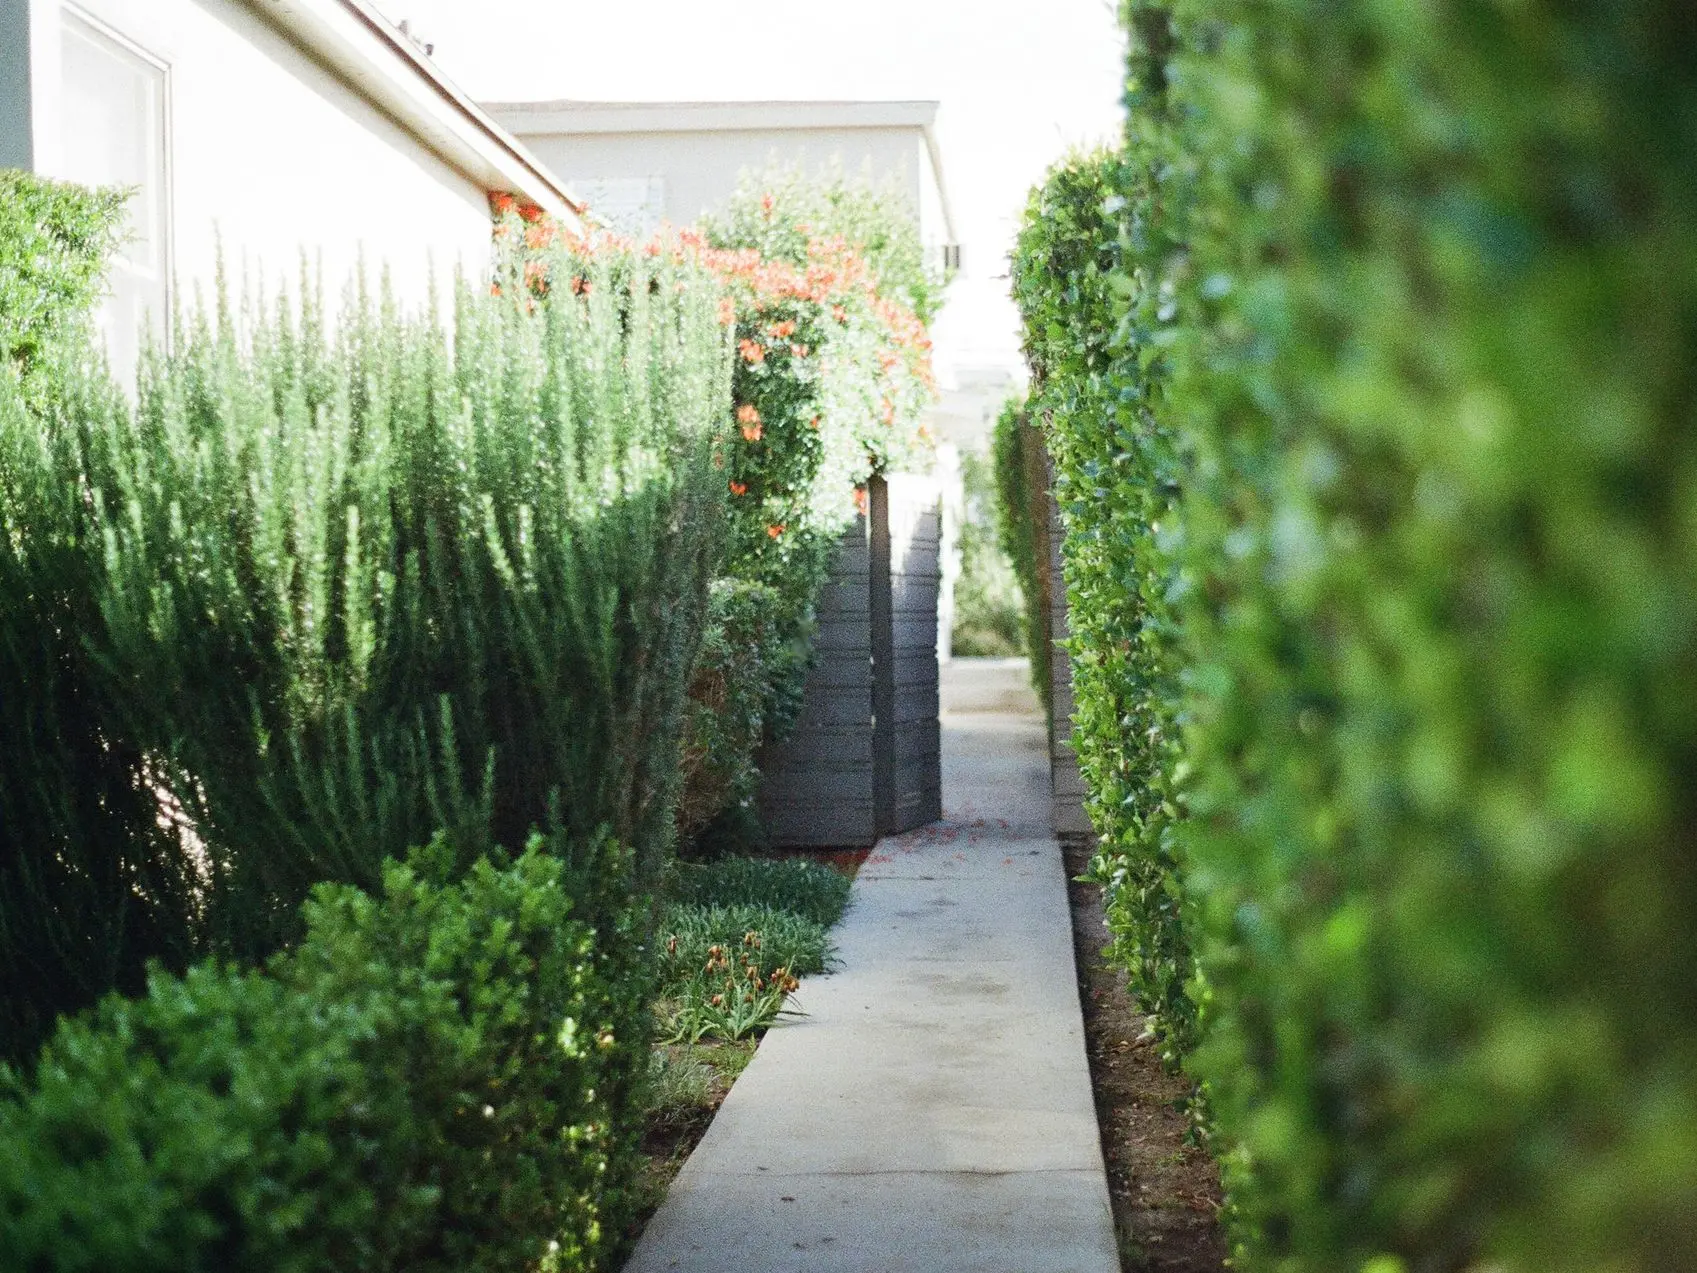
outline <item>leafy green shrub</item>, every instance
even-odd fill
[[[690,687],[684,736],[683,769],[678,817],[681,847],[692,849],[711,823],[731,808],[746,809],[756,793],[759,775],[754,756],[764,736],[768,706],[767,675],[787,654],[774,615],[775,592],[766,585],[724,577],[713,582],[702,645]]]
[[[987,457],[967,451],[960,456],[964,506],[959,535],[960,571],[954,586],[954,618],[951,630],[951,652],[958,656],[1009,657],[1025,653],[1027,635],[1021,585],[998,532],[998,510],[991,462]]]
[[[894,175],[879,183],[869,170],[855,177],[837,166],[812,174],[801,167],[779,165],[741,177],[739,193],[722,215],[709,218],[710,233],[725,246],[757,248],[765,259],[806,267],[812,240],[838,238],[850,245],[869,267],[877,294],[909,310],[928,327],[940,312],[947,280],[936,263],[927,261],[918,230],[919,217],[900,177]]]
[[[840,919],[848,903],[853,881],[826,865],[799,858],[776,859],[728,858],[709,864],[679,864],[669,896],[676,902],[712,907],[761,906],[791,913],[828,929]]]
[[[1182,756],[1150,756],[1155,790],[1181,789],[1189,816],[1163,830],[1184,934],[1196,944],[1200,1042],[1185,1065],[1205,1083],[1234,1206],[1240,1265],[1249,1270],[1661,1270],[1697,1264],[1690,1181],[1697,1178],[1697,1011],[1693,1010],[1697,771],[1697,458],[1690,429],[1697,276],[1692,273],[1697,137],[1682,7],[1329,6],[1183,3],[1127,6],[1134,39],[1126,166],[1073,204],[1081,244],[1125,299],[1081,323],[1084,345],[1105,351],[1129,480],[1075,513],[1068,540],[1115,535],[1113,521],[1161,496],[1168,459],[1142,460],[1142,444],[1173,447],[1182,497],[1126,552],[1121,601],[1160,588],[1178,629],[1145,612],[1151,654],[1119,675],[1122,700],[1183,722]]]
[[[1049,482],[1042,439],[1022,398],[1014,397],[1004,403],[993,430],[991,464],[995,487],[997,538],[1012,567],[1022,601],[1022,644],[1030,659],[1032,684],[1048,712],[1051,708],[1053,643],[1050,630],[1050,598],[1056,582],[1050,579],[1048,513]]]
[[[1464,2],[1419,11],[1248,5],[1182,11],[1183,71],[1205,129],[1195,270],[1187,293],[1199,334],[1174,387],[1178,421],[1197,451],[1195,513],[1187,517],[1195,694],[1192,876],[1204,886],[1214,1020],[1197,1066],[1249,1164],[1235,1188],[1264,1264],[1304,1268],[1493,1266],[1509,1270],[1659,1270],[1697,1265],[1691,1182],[1697,1179],[1697,868],[1697,438],[1692,434],[1697,278],[1687,265],[1696,247],[1697,98],[1684,5],[1580,6],[1519,12]]]
[[[573,915],[560,857],[538,845],[504,867],[479,862],[455,885],[433,881],[459,854],[441,839],[406,866],[388,866],[381,898],[343,886],[322,886],[307,907],[304,942],[260,973],[203,963],[180,979],[156,971],[144,999],[109,998],[95,1011],[63,1023],[29,1081],[0,1074],[0,1243],[10,1268],[49,1270],[591,1269],[608,1250],[619,1199],[609,1197],[608,1032],[618,1007],[595,968],[593,929]]]
[[[0,361],[12,367],[22,383],[26,403],[41,407],[54,390],[53,371],[84,334],[92,308],[102,293],[108,256],[119,240],[124,194],[115,190],[96,190],[46,180],[18,169],[0,169]]]
[[[793,175],[775,177],[773,186],[746,182],[722,213],[708,221],[699,257],[724,283],[738,344],[732,384],[737,430],[726,463],[731,513],[725,575],[769,590],[768,616],[774,627],[773,655],[757,669],[763,694],[765,740],[782,741],[798,716],[811,655],[814,611],[841,537],[865,507],[867,479],[875,473],[927,465],[931,446],[923,417],[934,396],[926,329],[908,304],[919,284],[917,236],[909,214],[878,192],[843,182],[817,184]]]

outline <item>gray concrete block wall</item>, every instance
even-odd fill
[[[941,523],[939,490],[933,478],[895,474],[870,484],[868,512],[840,542],[830,580],[822,594],[815,637],[815,663],[806,682],[802,712],[791,738],[763,754],[760,813],[774,845],[785,847],[867,846],[883,835],[910,829],[941,817],[941,780],[937,645]]]
[[[773,844],[786,847],[834,847],[872,844],[876,838],[876,818],[871,779],[874,754],[874,728],[871,607],[871,551],[869,522],[862,516],[839,542],[830,580],[821,593],[815,639],[816,661],[807,678],[801,712],[792,735],[782,744],[767,748],[761,758],[760,815]]]
[[[938,620],[942,573],[942,490],[936,478],[893,474],[884,485],[888,555],[888,663],[880,673],[879,719],[889,721],[889,751],[892,780],[880,821],[880,832],[893,835],[938,820],[942,817],[939,700]]]

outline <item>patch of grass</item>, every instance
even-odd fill
[[[713,1067],[727,1086],[735,1081],[749,1065],[755,1054],[757,1044],[751,1040],[737,1041],[717,1041],[698,1046],[697,1052],[705,1062]]]
[[[847,905],[852,881],[831,867],[797,858],[784,859],[730,858],[704,864],[679,864],[674,879],[673,898],[675,902],[711,906],[758,905],[789,912],[828,929],[840,919]]]
[[[721,1096],[716,1090],[717,1070],[696,1054],[706,1049],[660,1046],[653,1049],[648,1076],[647,1116],[650,1127],[655,1129],[684,1127],[709,1117]]]
[[[638,1204],[633,1222],[625,1232],[626,1242],[634,1242],[666,1195],[669,1186],[700,1139],[732,1085],[750,1063],[757,1047],[753,1038],[737,1041],[705,1040],[695,1044],[664,1045],[654,1048],[647,1091],[647,1117],[641,1157],[641,1172],[636,1184]]]

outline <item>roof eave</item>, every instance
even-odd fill
[[[825,128],[863,129],[926,128],[934,121],[939,103],[925,100],[873,101],[637,102],[550,101],[486,102],[483,109],[528,134],[555,132],[610,134],[642,132],[700,132],[794,130]]]
[[[530,201],[569,227],[582,227],[582,204],[521,143],[447,79],[419,49],[362,0],[242,0],[246,4],[326,66],[457,171],[491,191],[503,191]]]

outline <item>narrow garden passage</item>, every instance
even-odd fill
[[[680,1174],[626,1271],[945,1273],[1115,1273],[1118,1261],[1081,1027],[1062,854],[1049,832],[1044,727],[1017,661],[964,661],[943,668],[944,822],[881,843],[860,870],[848,914],[836,932],[841,970],[804,983],[799,1002],[807,1015],[774,1027]]]

